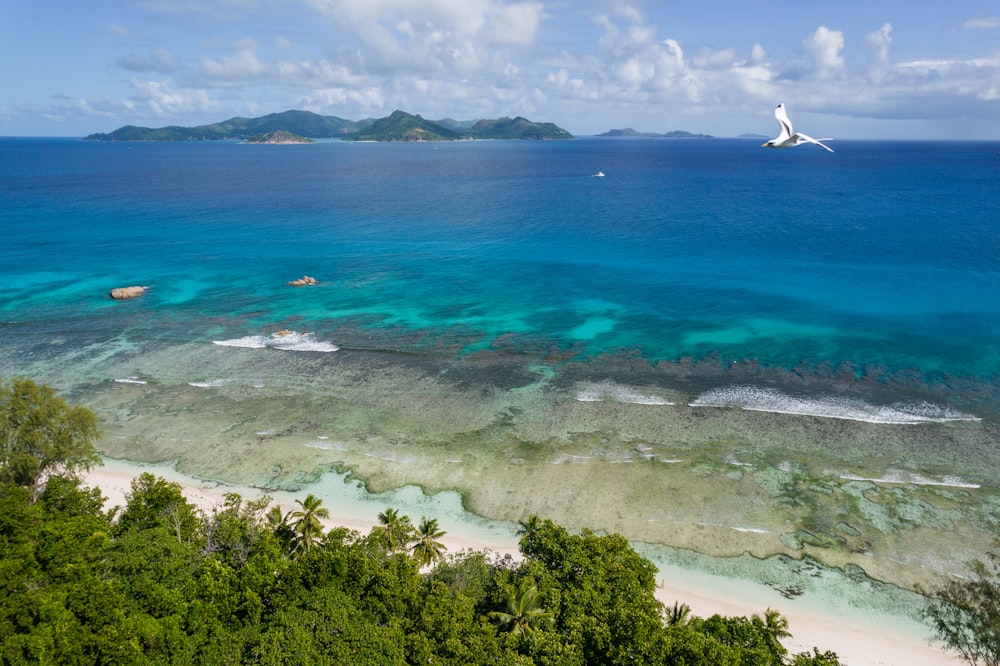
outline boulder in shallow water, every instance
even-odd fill
[[[305,274],[302,278],[296,280],[290,281],[287,284],[290,286],[301,286],[314,285],[318,282],[316,279]]]
[[[110,293],[111,298],[117,300],[122,300],[134,298],[143,295],[148,288],[144,286],[128,286],[128,287],[112,289]]]

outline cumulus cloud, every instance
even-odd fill
[[[205,89],[178,89],[173,87],[172,81],[149,81],[131,80],[130,85],[133,93],[125,100],[125,106],[140,115],[166,118],[217,110],[219,106],[218,102],[212,100]]]
[[[892,40],[892,25],[886,22],[879,30],[868,33],[866,37],[866,42],[875,61],[881,65],[886,65],[889,61],[889,53]]]
[[[803,48],[810,58],[813,70],[818,77],[827,78],[837,75],[843,70],[844,62],[840,54],[844,46],[844,34],[840,31],[832,30],[820,25],[812,35],[803,41]]]
[[[336,27],[347,31],[362,51],[366,65],[376,72],[405,72],[430,71],[470,73],[492,66],[491,49],[528,47],[534,43],[543,13],[543,4],[536,2],[505,2],[501,0],[305,0],[313,7],[333,22]]]
[[[224,56],[216,60],[204,59],[201,63],[201,70],[204,75],[219,82],[232,82],[236,84],[255,78],[264,73],[265,67],[258,58],[253,48],[243,48],[232,55]]]

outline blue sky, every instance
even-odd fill
[[[580,136],[625,127],[660,132],[680,129],[726,137],[743,133],[776,134],[773,106],[785,101],[796,128],[814,136],[843,138],[1000,139],[1000,2],[969,0],[743,0],[652,1],[492,0],[52,0],[10,1],[0,4],[0,136],[79,136],[131,124],[151,127],[206,124],[238,116],[252,117],[295,108],[351,119],[385,116],[398,108],[430,118],[476,119],[518,115],[555,123]]]

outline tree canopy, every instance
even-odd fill
[[[73,476],[81,469],[88,469],[102,463],[93,443],[99,435],[96,417],[92,411],[81,406],[70,406],[49,387],[24,378],[15,378],[0,385],[0,480],[10,481],[31,490],[33,500],[37,498],[49,477],[58,474]]]
[[[970,666],[1000,666],[1000,555],[989,553],[985,559],[973,562],[973,577],[954,580],[932,592],[924,615],[934,629],[936,636],[951,650],[956,651]]]
[[[781,617],[769,612],[755,618],[695,618],[684,612],[674,623],[654,596],[653,566],[617,535],[573,534],[546,520],[522,544],[522,560],[467,550],[426,563],[424,551],[391,547],[381,524],[366,535],[341,528],[310,527],[311,546],[306,550],[280,514],[268,516],[269,499],[249,502],[232,493],[218,506],[201,511],[185,499],[177,485],[147,474],[136,478],[121,515],[106,510],[99,489],[88,489],[72,477],[53,476],[33,504],[30,489],[10,482],[0,483],[0,631],[0,663],[284,663],[551,665],[685,664],[838,665],[833,653],[798,654],[788,661],[779,640],[787,635]],[[424,518],[422,528],[410,534],[412,545],[442,532],[434,519]],[[317,499],[302,501],[295,525],[320,509]],[[404,525],[410,520],[396,513],[393,519]]]
[[[0,660],[0,664],[244,664],[438,664],[499,666],[670,665],[836,666],[833,653],[797,654],[789,661],[780,640],[788,635],[784,618],[770,610],[754,618],[694,617],[680,604],[670,614],[655,597],[655,568],[618,535],[574,534],[548,520],[532,519],[521,537],[521,559],[468,550],[446,556],[437,519],[423,517],[416,530],[408,518],[389,508],[368,535],[323,524],[329,511],[311,494],[290,511],[271,506],[269,497],[249,502],[233,492],[219,505],[203,511],[187,501],[179,485],[146,473],[135,478],[122,511],[107,511],[99,489],[86,488],[71,471],[97,461],[90,442],[97,432],[89,411],[71,407],[31,382],[17,380],[3,387],[4,454],[0,484]]]

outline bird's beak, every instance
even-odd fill
[[[766,143],[761,144],[761,147],[767,147],[768,143],[769,142],[764,142]]]

